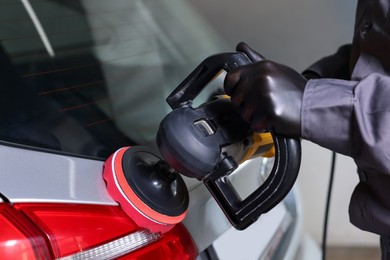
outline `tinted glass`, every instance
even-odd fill
[[[140,0],[20,0],[0,0],[0,139],[4,141],[88,156],[104,158],[118,148],[127,145],[140,144],[153,146],[156,132],[160,121],[170,110],[165,102],[166,97],[202,59],[212,54],[226,50],[190,5],[183,0],[144,1]]]

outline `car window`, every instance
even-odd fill
[[[109,1],[105,0],[0,0],[0,137],[0,141],[86,156],[105,158],[116,149],[123,146],[138,144],[153,146],[156,132],[160,121],[170,110],[165,101],[166,97],[198,63],[211,54],[225,50],[223,43],[188,3],[183,0],[113,0]]]

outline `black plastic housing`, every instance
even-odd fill
[[[183,106],[176,109],[166,116],[160,124],[157,136],[157,143],[161,154],[171,167],[185,176],[201,180],[215,170],[215,168],[224,157],[221,153],[221,148],[230,144],[241,141],[253,134],[249,124],[243,120],[238,112],[232,104],[229,99],[219,99],[197,108],[189,106]],[[195,123],[203,120],[215,132],[209,135],[200,127]]]
[[[146,204],[155,211],[168,216],[177,216],[182,214],[188,209],[189,201],[189,197],[187,187],[179,173],[174,171],[159,158],[153,150],[147,147],[141,146],[135,146],[125,151],[122,161],[122,167],[127,183],[133,192]]]

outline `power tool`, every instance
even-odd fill
[[[219,205],[232,225],[239,230],[243,230],[257,220],[260,215],[269,211],[285,197],[294,184],[299,171],[301,156],[300,139],[286,138],[266,129],[260,133],[254,133],[248,122],[244,121],[228,97],[217,98],[194,108],[193,101],[208,84],[223,70],[227,71],[253,62],[245,53],[238,52],[216,54],[205,59],[166,99],[173,110],[161,121],[156,139],[161,156],[145,147],[132,147],[120,152],[121,156],[113,155],[106,164],[105,177],[111,192],[124,208],[130,208],[129,214],[137,219],[141,219],[140,224],[146,227],[153,226],[162,232],[169,230],[172,225],[181,221],[186,215],[188,204],[188,192],[180,174],[202,181]],[[269,176],[260,187],[244,199],[241,199],[228,177],[241,163],[256,156],[275,156],[274,164]],[[115,179],[121,179],[114,186]]]

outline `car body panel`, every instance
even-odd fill
[[[118,205],[108,194],[102,177],[103,161],[93,160],[32,150],[0,145],[0,170],[1,174],[0,191],[5,196],[13,203],[20,202],[55,202],[78,203]]]

